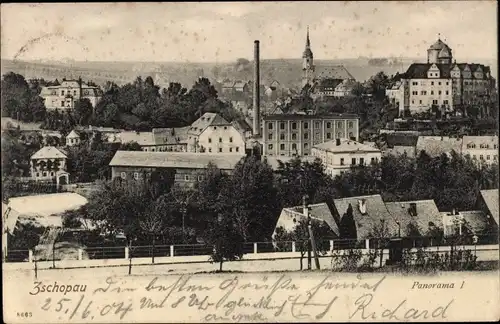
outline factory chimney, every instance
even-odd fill
[[[260,77],[260,69],[259,65],[260,61],[259,48],[259,40],[254,40],[254,72],[253,95],[253,136],[260,135]]]

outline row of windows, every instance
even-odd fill
[[[480,148],[483,149],[488,149],[490,148],[489,144],[480,144]],[[476,148],[476,144],[467,144],[467,148],[471,149],[475,149]],[[497,144],[494,144],[494,149],[497,149]]]
[[[280,144],[280,150],[284,151],[285,149],[286,151],[286,144]],[[292,143],[291,145],[291,149],[293,150],[297,149],[297,145],[296,143]],[[304,143],[303,145],[305,150],[307,150],[309,148],[309,144],[308,143]],[[273,144],[268,144],[268,150],[273,150]]]
[[[223,153],[224,149],[223,151],[223,148],[218,148],[218,152],[221,153]],[[233,152],[233,148],[231,146],[228,151],[230,152],[228,153],[232,153]],[[236,147],[235,150],[235,152],[239,152],[239,147]],[[211,153],[212,153],[212,148],[208,148],[208,152]]]
[[[195,176],[191,175],[184,175],[182,178],[177,175],[175,177],[176,180],[180,180],[182,179],[186,181],[195,180],[202,181],[204,180],[204,176],[202,175]],[[139,172],[135,172],[133,173],[133,177],[135,180],[139,180],[140,178],[140,174]],[[121,172],[120,176],[122,179],[126,179],[127,177],[127,176],[126,172]]]
[[[35,173],[35,177],[38,177],[42,176],[44,177],[48,176],[49,173],[46,171],[45,171],[41,173],[37,172]],[[55,172],[51,171],[53,172],[50,172],[50,176],[55,176]]]
[[[229,139],[230,144],[231,143],[233,142],[233,138],[231,136]],[[220,136],[219,138],[219,143],[222,143],[223,141],[223,140]],[[208,138],[208,142],[211,143],[212,143],[212,139],[210,138]]]
[[[419,82],[418,81],[414,81],[413,80],[412,85],[417,86],[415,85],[419,85]],[[435,81],[431,81],[431,85],[435,85]],[[442,85],[442,82],[440,81],[438,81],[438,85]],[[449,83],[447,80],[446,85],[449,85]]]
[[[291,140],[297,140],[298,134],[296,133],[292,133],[291,136]],[[286,140],[286,134],[280,134],[280,140]],[[304,133],[303,136],[304,139],[307,140],[309,139],[309,133]],[[274,136],[271,132],[269,135],[268,133],[268,140],[273,140]],[[326,138],[328,139],[332,139],[332,133],[326,133]],[[341,138],[343,137],[343,133],[342,132],[338,132],[337,134],[337,138]],[[349,138],[353,138],[354,137],[354,133],[353,132],[349,132]],[[316,138],[314,139],[320,140],[320,133],[316,133]]]
[[[423,90],[419,93],[422,95],[427,95],[427,91]],[[418,91],[412,91],[412,95],[418,95]],[[440,89],[438,92],[438,95],[442,95],[442,91]],[[431,95],[434,95],[434,91],[432,89],[430,92]],[[447,89],[445,92],[446,95],[449,95],[449,91]]]
[[[280,129],[283,130],[287,127],[285,122],[280,122]],[[292,122],[291,128],[293,129],[297,129],[297,122]],[[316,122],[315,123],[315,128],[320,128],[322,124],[318,121]],[[273,129],[273,123],[269,121],[268,125],[268,129],[271,130]],[[349,128],[352,128],[354,124],[352,121],[347,122]],[[304,122],[304,129],[308,129],[309,128],[309,124],[308,122]],[[326,128],[330,128],[332,127],[332,123],[331,122],[327,122],[326,124]],[[337,127],[342,127],[343,122],[339,121],[338,123],[337,121]]]
[[[443,100],[443,104],[446,105],[450,104],[449,103],[449,101],[447,100]],[[433,104],[438,104],[438,100],[433,100]],[[419,100],[419,104],[423,104],[423,101],[421,100]],[[412,100],[411,103],[414,104],[415,104],[415,100]]]
[[[486,160],[490,160],[491,158],[492,157],[493,157],[493,160],[497,161],[498,155],[496,154],[492,156],[489,155],[486,155]],[[479,159],[482,161],[484,161],[484,155],[479,155]],[[472,157],[473,159],[477,159],[477,155],[472,155]]]

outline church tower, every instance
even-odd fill
[[[302,78],[302,87],[303,87],[307,84],[313,85],[314,75],[314,70],[315,70],[313,62],[313,54],[310,47],[309,31],[309,27],[307,27],[306,45],[303,54],[302,59],[303,57]]]

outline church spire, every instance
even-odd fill
[[[310,44],[309,31],[309,26],[307,26],[307,30],[306,43],[306,48],[310,48]]]

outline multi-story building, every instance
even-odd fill
[[[340,175],[354,166],[359,166],[368,165],[379,162],[382,154],[380,150],[374,147],[351,140],[337,138],[336,140],[323,143],[314,146],[311,152],[312,156],[321,160],[323,165],[325,168],[325,173],[333,177]]]
[[[57,86],[50,86],[42,88],[40,96],[44,99],[45,107],[49,110],[56,110],[54,109],[64,110],[73,109],[76,101],[79,99],[88,98],[94,108],[102,97],[102,92],[97,86],[90,86],[79,79],[77,80],[63,80],[61,84]]]
[[[305,156],[310,155],[313,146],[322,143],[333,140],[338,138],[349,139],[357,141],[359,137],[359,119],[357,115],[349,114],[315,115],[293,114],[279,114],[277,115],[269,115],[263,117],[262,131],[263,141],[263,154],[269,156]]]
[[[498,162],[498,136],[464,136],[462,139],[462,153],[464,156],[468,155],[474,160],[480,163],[493,164]]]
[[[218,167],[221,171],[229,173],[233,171],[235,166],[243,156],[232,154],[189,153],[169,152],[120,151],[117,151],[109,164],[112,172],[112,178],[121,178],[125,180],[139,180],[149,176],[154,172],[160,170],[167,170],[173,172],[174,179],[174,183],[184,186],[191,186],[203,180],[205,170],[209,164],[213,164]]]
[[[457,63],[453,60],[452,49],[440,39],[428,49],[428,56],[427,63],[412,63],[404,74],[397,75],[395,84],[386,91],[387,96],[399,107],[400,115],[426,111],[433,107],[438,108],[442,113],[462,111],[464,106],[475,104],[483,104],[484,109],[481,115],[489,115],[488,104],[492,98],[495,91],[495,81],[491,74],[490,67],[482,64],[470,63]]]
[[[69,184],[69,175],[66,171],[67,167],[67,155],[58,148],[51,146],[44,146],[34,154],[31,157],[31,178],[38,181],[55,181],[59,184]]]
[[[215,153],[228,153],[240,155],[245,155],[245,134],[241,133],[234,125],[227,121],[221,116],[215,113],[206,113],[194,122],[188,130],[187,134],[188,138],[188,152]]]

